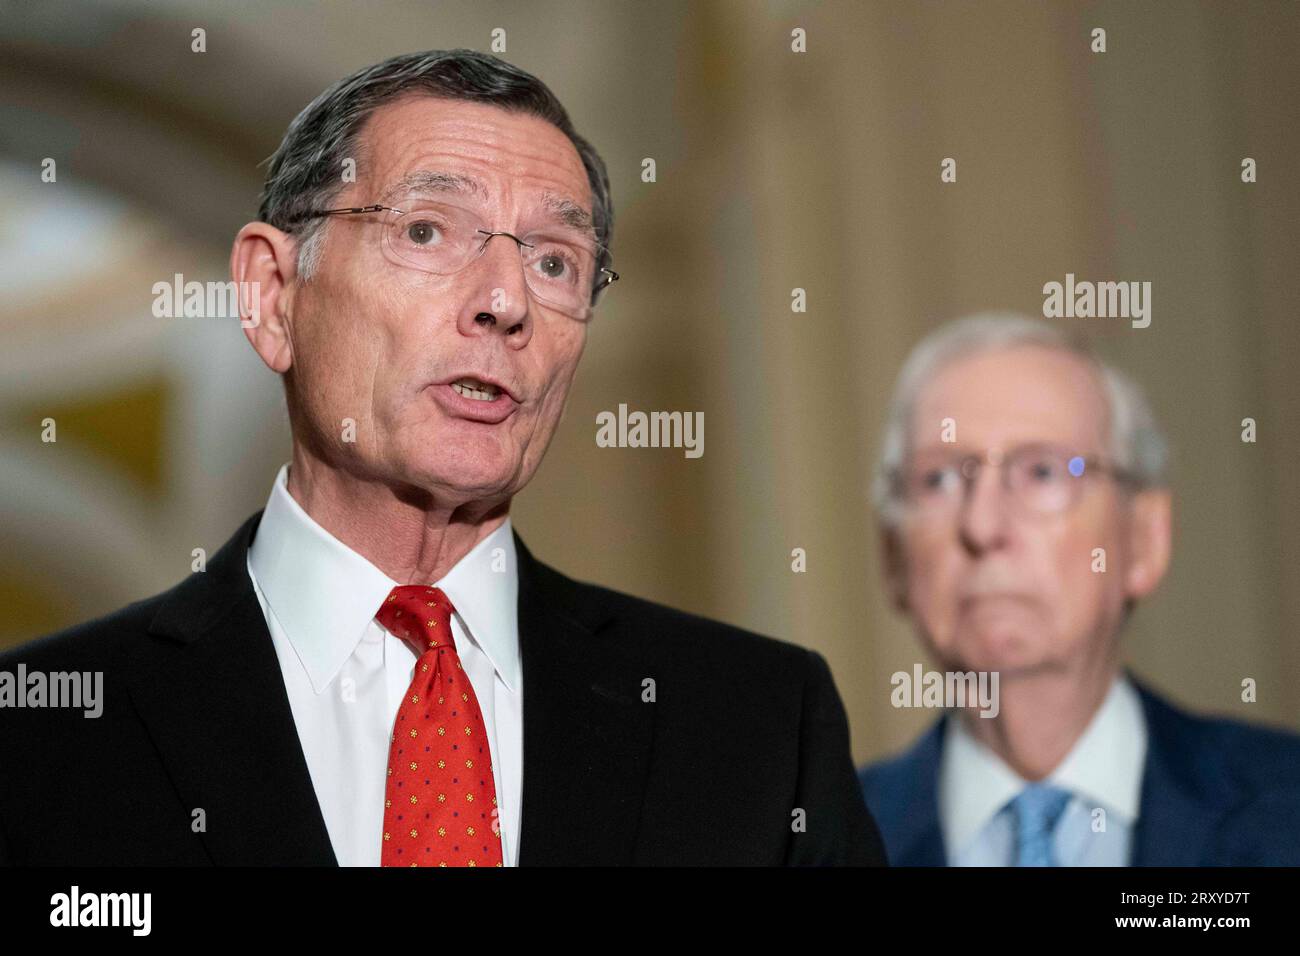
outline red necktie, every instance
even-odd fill
[[[375,616],[393,635],[411,642],[420,652],[412,680],[396,718],[390,745],[381,864],[385,866],[502,866],[496,793],[488,740],[476,695],[456,653],[450,623],[454,607],[441,589],[418,585],[395,586]]]

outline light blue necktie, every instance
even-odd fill
[[[1012,812],[1017,834],[1015,867],[1040,867],[1059,866],[1053,854],[1053,836],[1056,825],[1070,799],[1070,792],[1050,785],[1033,783],[1027,786],[1008,805]]]

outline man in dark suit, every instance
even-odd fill
[[[1230,720],[1198,717],[1174,706],[1133,675],[1128,676],[1138,692],[1150,737],[1142,774],[1136,830],[1128,863],[1133,866],[1295,866],[1300,859],[1300,781],[1300,744],[1295,735]],[[950,858],[944,839],[938,805],[938,769],[941,764],[946,730],[954,717],[946,714],[905,753],[862,770],[861,777],[866,797],[886,839],[891,863],[908,866],[945,866]]]
[[[613,216],[604,164],[541,81],[495,58],[467,50],[399,56],[339,81],[298,116],[271,162],[259,220],[241,229],[230,258],[248,339],[266,365],[283,376],[294,442],[267,501],[201,569],[168,591],[2,655],[0,673],[103,676],[95,717],[20,688],[27,706],[0,710],[0,861],[11,864],[274,864],[464,866],[539,864],[882,864],[883,849],[853,773],[845,714],[824,659],[816,653],[568,578],[534,558],[509,523],[510,500],[532,477],[559,421],[598,292],[615,279],[607,252]]]
[[[882,521],[889,589],[897,607],[908,614],[943,675],[987,675],[996,700],[946,700],[949,710],[907,753],[862,769],[861,784],[895,865],[1260,865],[1300,863],[1300,737],[1290,733],[1184,713],[1139,681],[1121,663],[1119,636],[1132,607],[1157,587],[1168,565],[1171,539],[1165,444],[1139,388],[1054,328],[1020,316],[985,314],[946,326],[918,346],[899,375],[875,488]],[[916,680],[900,671],[895,690]],[[915,687],[898,701],[918,699]]]

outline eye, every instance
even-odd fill
[[[934,468],[922,472],[920,476],[920,482],[923,489],[928,490],[935,490],[940,488],[944,484],[945,470]]]
[[[914,475],[913,480],[916,492],[923,495],[942,495],[956,484],[956,476],[952,466],[942,466],[936,465],[918,469]]]
[[[542,257],[539,262],[539,266],[542,272],[551,278],[562,278],[570,266],[563,257],[553,254],[549,254]]]
[[[1027,476],[1035,483],[1049,483],[1059,480],[1062,476],[1063,470],[1060,463],[1054,458],[1050,456],[1040,456],[1031,459],[1024,465]]]
[[[573,253],[559,246],[550,245],[539,249],[533,264],[535,269],[545,278],[552,281],[568,284],[575,280],[578,270],[576,259]]]
[[[408,240],[418,246],[426,246],[438,240],[442,234],[442,230],[439,224],[427,219],[420,219],[407,224],[405,232]]]

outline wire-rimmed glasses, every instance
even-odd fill
[[[910,512],[924,516],[949,515],[959,508],[982,467],[989,465],[1000,469],[1003,490],[1023,512],[1038,515],[1057,514],[1072,508],[1078,500],[1085,477],[1095,474],[1108,475],[1124,484],[1135,484],[1134,476],[1127,470],[1093,455],[1078,455],[1068,448],[1048,443],[1028,443],[1003,452],[959,453],[935,449],[918,453],[890,477],[893,493]]]
[[[395,265],[441,276],[455,275],[484,253],[491,238],[502,235],[517,243],[528,289],[537,299],[573,318],[587,319],[601,292],[620,275],[602,264],[609,261],[609,250],[578,230],[557,226],[531,232],[521,238],[507,232],[490,230],[477,214],[461,205],[418,199],[403,202],[399,208],[376,204],[358,207],[314,210],[295,217],[295,221],[334,215],[378,214],[381,218],[380,241],[384,257]]]

